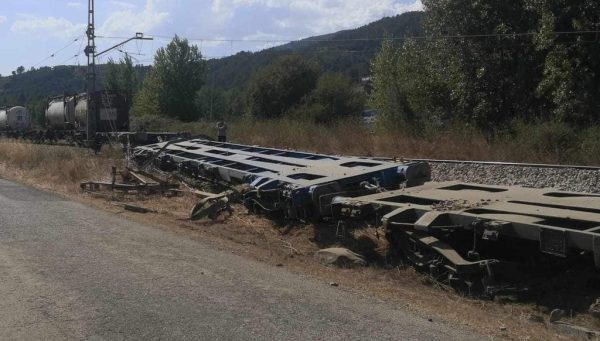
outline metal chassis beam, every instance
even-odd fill
[[[484,206],[450,210],[438,209],[433,205],[393,202],[389,199],[403,195],[412,200],[438,200],[442,203],[446,198],[435,198],[435,190],[464,185],[473,187],[478,185],[464,184],[452,182],[448,183],[429,184],[404,191],[395,191],[354,198],[335,198],[333,204],[337,215],[342,217],[350,212],[356,217],[376,210],[385,213],[381,221],[385,226],[396,223],[411,225],[416,230],[429,233],[442,229],[461,229],[472,232],[480,222],[493,223],[500,223],[501,227],[496,230],[499,235],[539,242],[541,252],[561,257],[568,257],[573,250],[590,252],[594,257],[595,265],[600,268],[600,196],[579,193],[559,192],[553,190],[513,188],[497,186],[484,186],[493,189],[506,189],[507,193],[493,194],[485,193],[481,195],[486,201]],[[530,201],[526,205],[506,203],[502,200],[520,194]],[[554,219],[560,219],[564,222],[573,222],[574,227],[585,222],[584,227],[572,228],[554,226],[547,224]],[[486,198],[501,198],[489,203]],[[550,201],[560,208],[548,207]],[[461,198],[461,194],[456,194],[456,199]],[[552,197],[543,195],[551,193]],[[540,205],[535,207],[535,201]]]

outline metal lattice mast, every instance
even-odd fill
[[[96,88],[96,56],[95,33],[95,23],[94,0],[88,0],[88,27],[86,32],[88,40],[88,44],[85,50],[85,53],[87,57],[87,100],[88,98],[87,112],[86,133],[88,142],[92,140],[96,132],[96,104],[94,99],[94,95]]]
[[[85,49],[85,53],[87,57],[88,68],[87,73],[87,98],[88,102],[87,109],[86,136],[88,143],[92,143],[97,131],[96,127],[98,110],[95,96],[96,88],[96,58],[133,40],[152,40],[152,38],[144,37],[144,33],[138,33],[133,37],[96,54],[95,33],[95,23],[94,0],[88,0],[88,27],[86,32],[88,40],[88,44]]]

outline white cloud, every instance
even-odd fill
[[[396,0],[346,0],[342,1],[320,0],[212,0],[211,11],[223,19],[232,19],[235,15],[237,10],[243,7],[255,6],[270,9],[282,10],[288,14],[273,20],[279,28],[307,28],[313,33],[326,33],[348,28],[352,28],[363,25],[386,16],[399,14],[409,11],[423,10],[422,0],[412,0],[408,3]]]
[[[324,1],[295,0],[290,2],[290,9],[295,12],[305,11],[311,14],[306,17],[296,19],[296,25],[308,25],[314,33],[326,33],[344,29],[357,27],[379,19],[385,16],[400,14],[408,11],[421,10],[422,6],[421,1],[417,0],[412,3],[406,4],[391,0],[373,0],[369,1],[357,0],[347,0],[338,2]]]
[[[21,14],[11,27],[11,31],[17,33],[49,36],[64,39],[72,39],[83,34],[84,34],[86,25],[82,24],[76,24],[62,17],[41,17],[25,14]]]
[[[78,8],[82,7],[82,3],[80,2],[69,2],[65,5],[69,8]]]
[[[2,24],[6,22],[7,21],[7,17],[2,15],[0,15],[0,24]]]
[[[135,12],[135,6],[129,3],[118,1],[111,1],[121,9],[111,13],[99,29],[99,34],[107,35],[120,34],[126,34],[130,35],[136,32],[143,32],[147,33],[151,30],[159,26],[165,22],[169,15],[167,11],[161,11],[158,7],[155,0],[147,0],[143,10],[140,12]]]
[[[122,9],[132,9],[136,7],[136,5],[129,2],[113,0],[111,0],[110,3],[112,5],[118,7]]]
[[[278,34],[265,33],[259,30],[254,34],[243,37],[242,40],[248,41],[252,43],[252,47],[248,50],[256,51],[270,48],[285,44],[284,40],[287,40],[287,38]]]

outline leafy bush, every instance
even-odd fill
[[[582,161],[587,164],[591,164],[600,165],[600,126],[594,126],[589,128],[582,132],[581,137],[581,147]]]
[[[578,159],[580,142],[580,136],[575,129],[563,123],[550,121],[538,123],[528,124],[521,122],[515,123],[514,144],[514,148],[529,151],[532,155],[541,160],[546,160],[550,162],[564,162]]]
[[[280,58],[272,65],[256,72],[252,77],[250,81],[246,92],[248,111],[253,117],[268,118],[277,118],[282,117],[301,102],[315,87],[320,73],[320,67],[316,62],[305,59],[298,55],[291,55]]]

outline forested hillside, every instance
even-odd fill
[[[370,72],[370,62],[380,49],[382,37],[408,37],[419,36],[423,34],[422,24],[423,12],[410,12],[392,17],[388,17],[359,28],[310,38],[254,53],[243,52],[227,58],[209,60],[207,81],[210,86],[228,89],[242,87],[256,70],[269,65],[279,57],[293,53],[312,59],[318,62],[326,72],[341,72],[355,79],[368,76]]]
[[[423,31],[421,25],[423,12],[412,12],[392,17],[388,17],[359,28],[310,38],[254,53],[242,52],[230,57],[208,60],[207,79],[208,85],[226,89],[243,87],[254,71],[271,64],[280,56],[296,53],[319,62],[325,72],[341,72],[355,78],[368,76],[371,60],[381,48],[381,41],[364,39],[378,39],[384,36],[400,37],[421,35]],[[27,71],[17,75],[0,77],[0,105],[14,105],[28,101],[34,98],[45,97],[63,93],[80,92],[84,90],[86,68],[82,66],[58,66],[53,68],[44,67]],[[100,64],[98,72],[102,75],[106,68]],[[334,43],[328,40],[341,40]]]

